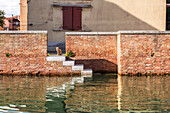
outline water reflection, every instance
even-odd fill
[[[121,111],[121,101],[122,87],[121,76],[119,74],[117,79],[118,85],[118,92],[117,96],[118,100],[118,110]]]
[[[50,79],[49,83],[52,83],[50,87],[49,85],[47,88],[46,97],[46,102],[47,100],[45,107],[46,105],[47,109],[46,112],[48,113],[48,112],[65,113],[66,113],[65,105],[66,107],[66,105],[64,101],[66,100],[67,94],[68,93],[69,95],[70,91],[74,90],[74,85],[75,83],[79,83],[79,84],[84,82],[84,77],[72,77],[74,78],[70,77],[55,77],[55,81],[54,78],[52,79]]]
[[[46,87],[44,81],[39,78],[35,77],[28,77],[14,76],[16,77],[8,76],[0,76],[0,111],[6,112],[7,111],[28,111],[45,112],[45,103],[46,99],[44,98],[46,94]]]
[[[11,76],[0,76],[0,112],[40,112],[71,113],[100,113],[132,112],[170,112],[170,94],[169,90],[170,86],[170,76],[143,76],[139,77],[135,76],[130,77],[130,76],[101,75],[95,75],[92,79],[80,77],[49,77],[45,76],[41,77]]]

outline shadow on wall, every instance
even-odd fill
[[[102,73],[109,72],[116,72],[117,74],[117,64],[114,64],[114,63],[104,59],[83,59],[79,60],[75,60],[75,63],[78,64],[84,64],[84,68],[87,69],[93,69],[94,72],[101,72],[99,73],[104,72]]]
[[[111,2],[103,0],[94,0],[92,3],[93,8],[91,9],[89,18],[87,19],[83,22],[86,27],[87,25],[89,29],[92,29],[92,31],[111,31],[128,30],[158,30],[158,29],[149,24],[142,20],[136,17],[128,12],[117,5]],[[134,9],[134,10],[138,10],[139,9],[140,11],[143,10],[149,9],[149,8],[144,9],[146,8],[141,9],[142,7],[142,5],[140,9],[140,6],[138,9]],[[134,8],[134,7],[130,5],[130,3],[129,2],[129,7]],[[140,14],[142,15],[146,15],[146,17],[148,17],[147,14]],[[154,18],[151,16],[148,16],[151,17],[150,19]],[[146,12],[145,13],[147,12],[143,11],[141,12]],[[154,9],[153,12],[154,14]],[[122,2],[124,2],[123,0]],[[150,11],[152,10],[148,10]],[[149,12],[148,14],[150,14]]]
[[[156,28],[152,26],[147,23],[124,10],[120,7],[114,3],[103,0],[95,0],[91,3],[93,7],[90,12],[90,16],[84,21],[82,22],[85,24],[91,29],[94,31],[109,31],[130,30],[157,30]],[[100,51],[104,52],[111,51],[111,46],[113,46],[107,43],[111,43],[116,45],[118,45],[114,43],[115,39],[108,41],[102,45],[101,46],[101,42],[105,41],[108,39],[102,40],[101,38],[97,38],[101,41],[91,40],[94,38],[92,37],[88,39],[87,39],[85,35],[81,36],[82,35],[76,36],[82,38],[77,38],[73,35],[74,36],[69,36],[65,39],[67,39],[66,43],[67,47],[67,51],[71,50],[72,51],[76,54],[76,64],[83,64],[85,65],[85,69],[93,69],[94,72],[117,72],[117,66],[118,65],[113,62],[109,61],[109,59],[113,59],[108,57],[111,54],[106,55],[104,59],[100,59],[103,57],[101,56],[97,56],[96,51]],[[97,46],[99,45],[103,48],[98,49],[94,50],[96,45]],[[148,15],[151,19],[154,17],[149,16]],[[138,12],[142,12],[141,9],[139,9],[140,11]],[[132,6],[128,6],[132,8],[134,7]],[[104,36],[107,37],[107,34]],[[143,8],[141,7],[143,6],[139,7],[139,8]],[[94,43],[90,43],[90,41],[92,42]],[[142,9],[144,10],[146,10],[147,9]],[[146,15],[147,17],[147,14],[143,14]],[[87,36],[90,37],[90,35]],[[107,47],[109,46],[110,48]],[[83,54],[78,54],[81,53]]]

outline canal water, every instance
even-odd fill
[[[170,76],[119,76],[110,74],[108,75],[96,75],[91,78],[75,77],[49,77],[45,76],[41,77],[19,76],[0,76],[0,112],[18,112],[27,113],[31,112],[50,113],[120,113],[153,112],[161,112],[166,113],[170,112]]]

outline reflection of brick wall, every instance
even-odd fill
[[[117,70],[117,37],[116,33],[107,33],[107,32],[103,34],[104,33],[99,34],[101,33],[91,34],[90,32],[86,34],[76,33],[71,33],[73,34],[67,33],[66,36],[66,52],[68,52],[70,50],[74,52],[76,54],[75,58],[76,60],[76,64],[84,64],[85,66],[85,68],[93,69],[94,72],[102,71],[105,72],[116,72]]]
[[[27,32],[23,33],[19,31],[18,32],[2,33],[0,33],[0,75],[1,73],[8,74],[38,74],[36,73],[43,74],[50,74],[50,73],[54,75],[59,74],[67,74],[72,73],[71,67],[63,67],[62,62],[47,62],[47,33],[45,32],[33,32],[29,33]],[[8,57],[5,55],[9,53],[11,55]]]
[[[65,93],[69,94],[72,96],[67,96],[66,100],[64,101],[66,105],[67,111],[67,113],[72,113],[75,111],[80,111],[81,108],[81,112],[88,113],[88,112],[95,113],[114,113],[114,110],[117,110],[118,106],[118,102],[117,96],[118,88],[116,76],[115,77],[108,75],[110,76],[93,76],[93,81],[88,81],[84,83],[82,84],[84,85],[75,85],[74,90],[69,93],[68,92],[68,91]],[[73,104],[74,102],[74,106]],[[91,104],[92,103],[94,104]],[[101,111],[103,112],[100,112]]]
[[[118,35],[118,72],[122,74],[126,74],[130,73],[132,74],[143,73],[141,74],[150,73],[157,73],[155,74],[164,73],[170,73],[170,36],[167,32],[167,34],[159,32],[154,33],[154,32],[147,33],[149,32],[141,33],[143,32],[134,33],[120,32],[120,35]]]
[[[159,111],[161,112],[161,109],[163,113],[164,112],[163,110],[167,108],[168,108],[167,103],[166,101],[162,101],[162,102],[158,104],[157,101],[150,101],[153,100],[159,99],[159,101],[168,99],[170,94],[169,90],[170,84],[169,85],[170,76],[162,77],[158,76],[154,76],[148,77],[144,76],[138,77],[140,76],[122,76],[121,79],[121,86],[122,85],[121,90],[119,86],[119,88],[121,91],[120,101],[121,103],[121,109],[125,110],[126,109],[133,109],[137,110],[142,109],[147,109],[154,110],[155,108]],[[158,105],[159,105],[159,107],[155,107]],[[131,96],[126,96],[129,95]],[[128,105],[127,103],[128,101]],[[148,97],[150,98],[147,98]],[[125,100],[127,101],[124,101]]]

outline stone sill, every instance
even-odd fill
[[[0,31],[0,34],[47,34],[49,32],[45,31]]]
[[[66,32],[70,31],[74,31],[74,30],[70,30],[58,29],[53,29],[53,31],[66,31],[64,32],[68,31]],[[88,29],[86,30],[75,30],[76,33],[78,31],[87,32],[91,32],[93,30]]]
[[[52,6],[57,7],[78,7],[91,8],[93,6],[91,5],[77,5],[65,4],[52,4]]]

